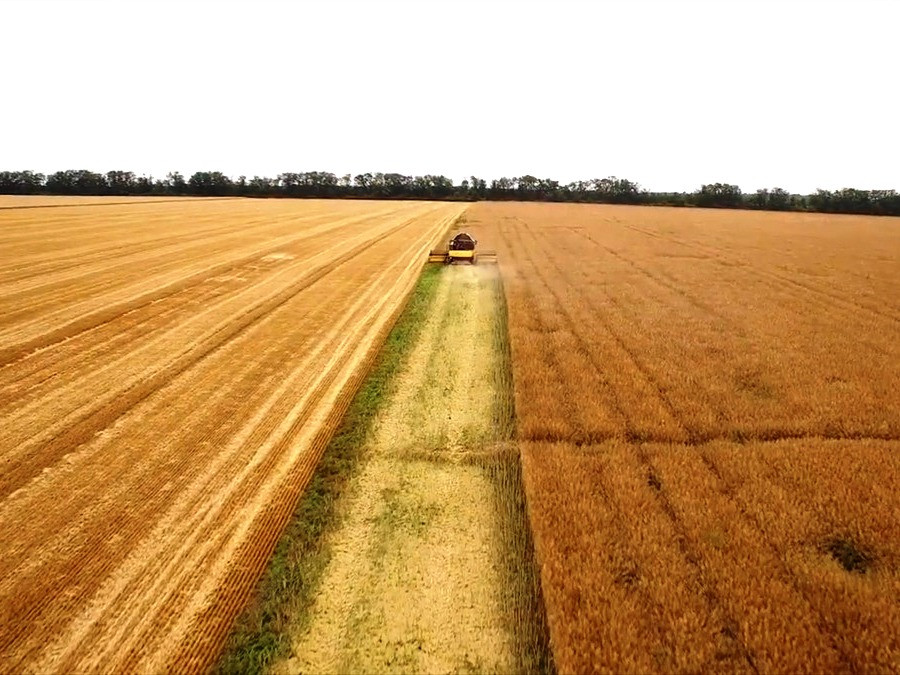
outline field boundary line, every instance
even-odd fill
[[[727,434],[713,435],[687,440],[676,440],[669,438],[652,438],[630,439],[624,435],[610,435],[601,437],[570,440],[546,435],[522,437],[518,440],[525,442],[543,442],[553,444],[564,444],[583,450],[612,441],[621,441],[633,444],[650,444],[669,445],[687,448],[701,448],[716,443],[726,442],[741,445],[757,444],[761,445],[774,444],[790,441],[811,442],[836,442],[840,441],[853,442],[895,443],[900,442],[900,434],[882,436],[867,434],[851,434],[841,435],[790,433],[768,436],[757,436],[742,433],[731,435]]]
[[[237,196],[231,196],[229,197],[201,197],[162,199],[135,200],[111,202],[94,202],[59,204],[23,205],[11,206],[0,206],[0,210],[19,210],[53,208],[60,208],[83,207],[131,205],[138,204],[148,205],[164,203],[171,203],[175,202],[179,203],[205,201],[218,201],[241,200],[246,198]]]

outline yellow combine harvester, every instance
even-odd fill
[[[477,251],[477,241],[467,233],[459,232],[449,242],[446,250],[437,249],[430,252],[428,262],[435,263],[453,264],[455,262],[467,262],[474,264],[480,262],[497,263],[497,252],[489,251]]]

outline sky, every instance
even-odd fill
[[[565,182],[613,175],[630,179],[651,190],[691,191],[708,182],[738,183],[745,192],[776,185],[797,193],[839,188],[900,189],[900,2],[893,0],[807,0],[453,1],[157,1],[0,0],[0,170],[118,169],[163,176],[170,171],[219,170],[234,177],[318,170],[355,174],[367,171],[491,178],[529,174]]]

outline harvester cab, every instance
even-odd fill
[[[449,241],[446,250],[437,249],[430,252],[428,262],[440,262],[446,264],[452,264],[456,262],[468,262],[472,264],[479,262],[496,262],[496,253],[491,251],[478,251],[477,242],[472,236],[465,232],[459,232]]]

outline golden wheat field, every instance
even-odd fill
[[[535,538],[554,655],[559,672],[742,671],[783,672],[896,672],[900,667],[900,229],[899,219],[640,207],[483,203],[470,208],[468,219],[490,229],[491,244],[498,249],[507,299],[518,431],[529,512]]]
[[[211,669],[337,426],[417,281],[426,256],[454,224],[498,252],[499,268],[449,268],[432,275],[433,301],[367,443],[372,455],[351,486],[309,623],[294,626],[279,668],[327,670],[337,663],[370,669],[501,668],[546,663],[542,603],[558,672],[897,672],[900,659],[900,219],[810,214],[566,204],[300,200],[0,197],[0,672],[194,672]],[[479,460],[508,459],[502,491],[484,482]],[[542,589],[510,580],[530,563],[532,534]],[[498,513],[514,501],[530,521],[515,533]],[[528,552],[504,562],[504,537]]]
[[[333,428],[419,274],[422,259],[464,207],[436,203],[216,200],[54,204],[53,208],[17,208],[22,202],[0,198],[0,567],[0,670],[45,672],[203,670],[214,660],[231,622],[252,589]]]

